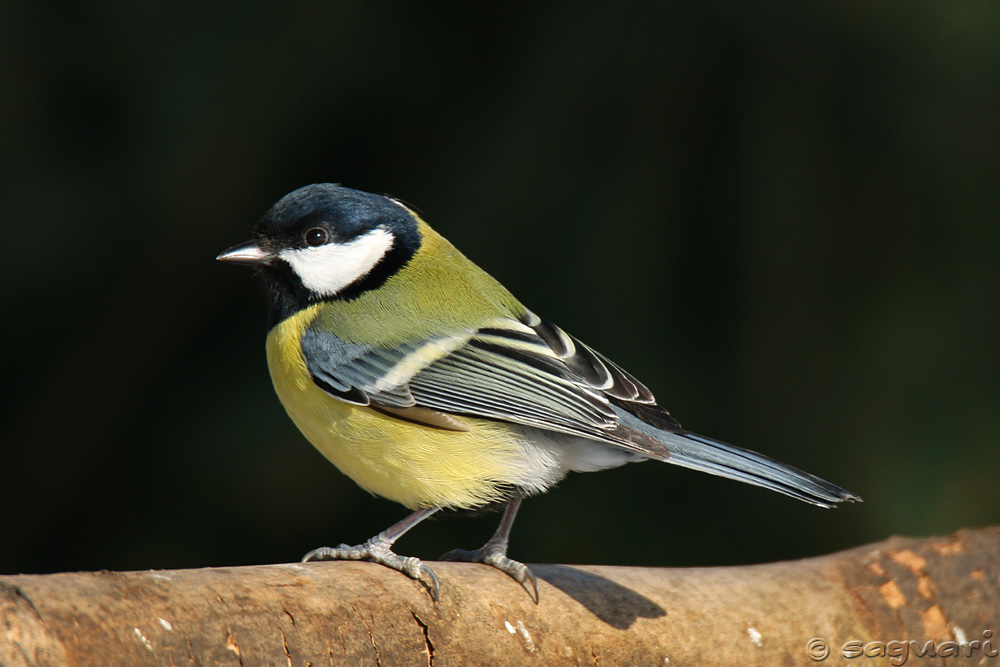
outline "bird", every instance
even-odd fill
[[[538,603],[538,580],[527,566],[507,556],[511,527],[524,498],[547,491],[570,472],[593,472],[645,460],[660,461],[763,487],[824,508],[861,498],[845,489],[769,457],[685,430],[640,381],[604,356],[521,304],[508,290],[431,228],[412,207],[395,198],[328,183],[304,186],[280,198],[259,220],[252,240],[220,253],[217,260],[256,267],[266,286],[269,304],[266,356],[274,389],[291,420],[319,452],[363,489],[405,506],[413,513],[360,545],[316,548],[301,560],[367,560],[392,568],[423,584],[436,602],[441,588],[434,570],[419,559],[395,554],[393,544],[406,532],[440,510],[503,509],[498,530],[480,549],[448,551],[443,560],[485,563],[511,576]]]

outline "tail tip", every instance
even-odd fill
[[[859,495],[838,487],[828,496],[823,498],[821,502],[815,503],[823,507],[831,509],[838,507],[840,503],[844,502],[851,503],[859,503],[864,501]]]

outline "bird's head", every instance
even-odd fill
[[[335,184],[314,184],[295,190],[278,201],[262,218],[255,230],[255,240],[230,248],[217,257],[219,261],[252,265],[260,268],[273,298],[272,324],[311,304],[326,300],[348,300],[379,287],[406,264],[420,248],[421,237],[416,214],[395,199],[351,189]]]

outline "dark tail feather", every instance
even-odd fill
[[[624,423],[653,437],[662,443],[670,451],[670,457],[665,461],[681,466],[763,487],[821,507],[830,508],[843,501],[861,501],[860,497],[838,486],[798,469],[758,453],[685,431],[672,432],[656,428],[622,410],[619,415]]]
[[[843,501],[861,501],[860,497],[840,487],[808,473],[760,454],[688,432],[662,434],[660,439],[671,453],[670,463],[763,487],[821,507],[830,508]]]

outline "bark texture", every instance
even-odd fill
[[[741,567],[672,569],[550,565],[532,566],[540,581],[541,602],[537,607],[514,581],[484,565],[434,562],[441,584],[441,600],[435,604],[421,585],[376,564],[353,562],[297,564],[171,571],[73,573],[0,577],[0,666],[285,665],[420,665],[654,665],[969,664],[1000,665],[1000,530],[999,526],[928,539],[899,538],[807,560]]]

